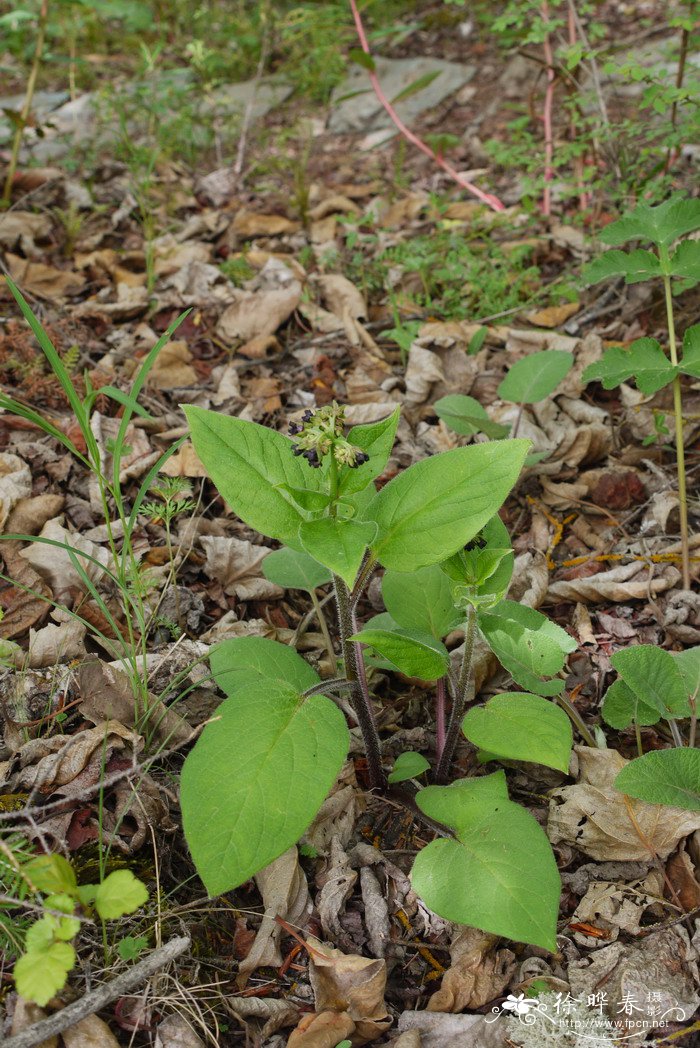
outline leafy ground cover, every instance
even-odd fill
[[[700,887],[700,772],[696,733],[700,632],[697,472],[699,403],[696,4],[632,12],[610,4],[302,4],[91,3],[0,7],[7,95],[0,103],[5,205],[0,214],[0,694],[4,719],[0,760],[0,939],[4,1033],[12,1048],[41,1043],[115,1045],[423,1046],[690,1044],[697,1035]],[[397,135],[369,80],[395,84],[387,105],[426,148]]]

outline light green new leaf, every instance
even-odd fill
[[[611,658],[612,665],[625,683],[645,704],[656,708],[661,717],[672,719],[684,718],[690,715],[687,689],[678,665],[670,653],[653,645],[636,645],[615,653]]]
[[[472,539],[501,506],[517,480],[530,445],[527,440],[507,440],[455,449],[415,463],[392,480],[375,496],[367,511],[367,517],[378,524],[379,532],[372,551],[384,567],[405,572],[444,560]]]
[[[700,645],[672,654],[674,661],[683,678],[687,694],[691,699],[695,698],[700,705]]]
[[[366,551],[377,533],[377,526],[374,522],[326,517],[317,520],[301,523],[299,530],[300,539],[307,552],[336,575],[340,576],[348,586],[352,587]]]
[[[294,550],[288,547],[284,547],[267,555],[262,562],[262,570],[265,577],[270,581],[286,589],[301,589],[309,592],[331,581],[332,577],[330,570],[321,564],[304,551]]]
[[[350,429],[347,439],[353,445],[358,447],[369,455],[370,460],[355,468],[348,468],[341,475],[339,489],[341,495],[347,495],[361,490],[368,486],[372,480],[383,472],[392,450],[400,415],[400,409],[398,406],[391,415],[379,422],[354,426]]]
[[[488,612],[479,612],[477,618],[479,627],[489,645],[503,666],[518,684],[537,694],[550,696],[558,694],[564,685],[561,679],[546,681],[542,677],[552,677],[563,669],[566,655],[577,648],[576,641],[560,627],[538,611],[511,601],[503,601]]]
[[[629,762],[618,774],[615,780],[615,788],[628,795],[652,804],[661,804],[686,810],[700,811],[700,749],[677,748],[650,752]]]
[[[437,639],[441,639],[465,619],[454,607],[450,582],[439,565],[430,565],[411,573],[385,571],[382,581],[382,594],[386,608],[398,625],[405,628],[418,628],[431,634]]]
[[[658,342],[654,339],[645,337],[634,341],[628,348],[613,347],[605,351],[601,359],[587,367],[582,375],[585,382],[600,381],[605,389],[611,389],[630,379],[634,380],[639,390],[648,395],[652,394],[669,384],[680,369],[672,365]]]
[[[435,402],[434,409],[439,418],[443,420],[448,427],[460,435],[471,436],[480,432],[485,434],[490,439],[500,439],[508,435],[509,427],[493,422],[482,405],[472,397],[464,395],[452,394],[441,398]]]
[[[599,257],[584,267],[582,271],[582,279],[587,285],[595,284],[606,279],[623,275],[627,284],[631,284],[662,276],[659,259],[653,252],[641,249],[632,251],[614,250],[605,252]]]
[[[401,672],[410,677],[415,677],[427,681],[437,680],[447,673],[449,666],[449,655],[444,645],[429,633],[415,629],[399,629],[392,631],[377,629],[363,629],[351,638],[371,647],[390,662]]]
[[[573,737],[571,723],[565,712],[555,704],[539,696],[525,693],[504,693],[493,696],[483,706],[472,708],[466,715],[462,724],[463,733],[472,743],[496,757],[541,764],[568,773]]]
[[[104,920],[116,919],[124,915],[133,913],[148,901],[148,891],[146,887],[130,870],[122,869],[111,872],[98,887],[95,896],[94,904],[98,914]]]
[[[514,363],[498,387],[498,394],[502,399],[516,403],[532,404],[540,401],[551,395],[573,366],[574,358],[572,353],[559,350],[542,350],[524,357]]]
[[[292,648],[287,645],[267,638],[252,636],[244,636],[223,641],[211,650],[209,658],[212,674],[218,686],[229,696],[238,695],[242,690],[271,681],[292,686],[302,693],[320,682],[320,677],[304,659]]]
[[[302,699],[296,690],[277,682],[263,681],[226,700],[217,712],[219,719],[208,724],[182,767],[181,800],[185,835],[198,871],[210,895],[216,895],[239,886],[289,848],[301,837],[321,806],[347,755],[350,738],[344,717],[335,704],[322,694]]]
[[[402,753],[397,757],[392,770],[388,777],[389,783],[398,783],[417,777],[422,774],[430,768],[429,762],[422,754],[412,751],[407,751]]]
[[[670,271],[672,276],[683,281],[684,290],[700,281],[700,243],[694,240],[690,240],[681,244],[670,258]]]
[[[551,847],[544,832],[532,815],[509,799],[503,771],[481,778],[460,780],[447,787],[429,787],[416,794],[417,804],[426,814],[455,830],[456,839],[437,839],[417,854],[412,873],[412,887],[430,909],[446,919],[479,928],[487,932],[552,950],[556,949],[556,925],[559,907],[560,879]]]
[[[41,892],[74,895],[77,887],[76,875],[70,863],[61,855],[53,853],[36,856],[23,865],[23,869],[31,883]]]
[[[682,355],[682,360],[680,366],[681,371],[694,377],[700,377],[700,324],[696,324],[686,329],[683,340]]]
[[[618,245],[633,239],[650,241],[658,245],[667,246],[680,237],[700,228],[700,199],[684,199],[676,196],[656,206],[651,206],[643,202],[637,205],[634,210],[608,226],[602,232],[601,237],[604,242],[611,245]]]
[[[606,723],[617,730],[623,730],[634,722],[641,726],[647,726],[655,724],[661,719],[661,714],[657,708],[646,703],[620,678],[612,683],[605,694],[601,710],[602,716]]]
[[[300,548],[299,525],[308,518],[281,486],[324,491],[323,471],[311,469],[306,460],[293,454],[293,444],[286,436],[255,423],[186,405],[184,409],[189,424],[193,445],[222,497],[240,518],[253,529],[295,548]]]
[[[13,973],[17,991],[22,997],[43,1007],[64,987],[68,974],[74,966],[76,961],[75,951],[71,945],[65,942],[54,942],[45,950],[28,952],[19,958],[15,964]]]

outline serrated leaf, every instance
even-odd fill
[[[555,704],[539,696],[525,693],[503,693],[494,696],[483,705],[469,710],[462,723],[462,730],[467,739],[496,757],[541,764],[567,773],[573,741],[571,722],[565,712]]]
[[[187,405],[183,408],[189,424],[193,444],[210,477],[226,502],[249,527],[294,548],[300,548],[299,526],[308,517],[282,488],[282,484],[294,488],[325,492],[322,470],[312,470],[305,460],[293,454],[293,444],[286,436],[255,423]]]
[[[74,966],[76,959],[75,951],[71,945],[65,942],[55,942],[42,952],[28,952],[19,958],[15,965],[13,974],[17,991],[22,997],[44,1007],[65,985],[68,974]]]
[[[682,360],[679,367],[681,371],[694,377],[700,377],[700,324],[696,324],[687,329],[684,334],[682,352]]]
[[[43,893],[58,894],[64,893],[75,896],[77,885],[76,875],[71,865],[63,856],[56,854],[44,854],[30,860],[24,864],[23,869],[32,884]]]
[[[500,439],[508,435],[509,427],[492,422],[483,406],[476,400],[470,396],[454,394],[440,398],[434,405],[435,411],[439,418],[443,420],[448,427],[458,434],[468,436],[481,432],[491,439]]]
[[[421,754],[414,751],[407,751],[400,754],[395,761],[394,766],[391,772],[388,776],[389,783],[396,783],[405,781],[419,776],[429,769],[430,765],[427,759]]]
[[[396,623],[401,627],[422,629],[440,640],[463,621],[464,615],[455,610],[449,581],[439,565],[430,565],[411,573],[396,572],[387,570],[382,578],[382,594],[386,608]]]
[[[628,763],[618,774],[614,782],[615,788],[628,795],[642,800],[650,804],[660,804],[692,811],[700,811],[700,749],[677,748],[670,750],[653,751]]]
[[[563,669],[566,655],[576,649],[577,644],[562,628],[537,611],[512,601],[503,601],[489,612],[478,612],[477,619],[479,627],[489,645],[501,663],[518,684],[537,694],[551,696],[558,694],[564,685],[562,679],[544,680],[545,677],[552,677]]]
[[[211,650],[209,655],[212,674],[218,686],[229,696],[235,696],[248,687],[255,687],[268,681],[291,685],[301,693],[321,682],[320,678],[310,665],[292,648],[285,644],[264,637],[244,636],[223,641]]]
[[[398,406],[392,414],[385,419],[375,423],[358,425],[351,428],[347,438],[350,444],[358,447],[369,455],[369,460],[356,468],[348,469],[340,476],[339,490],[341,495],[346,495],[363,490],[378,476],[383,472],[392,450],[400,415],[400,409]]]
[[[288,547],[283,548],[272,552],[265,557],[261,565],[263,574],[268,580],[286,589],[301,589],[309,592],[331,581],[332,577],[330,570],[321,564],[304,551],[294,550]]]
[[[573,354],[567,351],[555,350],[543,350],[531,354],[522,358],[511,366],[498,388],[498,394],[501,399],[516,403],[535,404],[551,395],[566,376],[574,363]]]
[[[444,676],[449,668],[449,655],[444,645],[429,633],[415,629],[398,629],[394,631],[387,631],[379,629],[363,629],[351,638],[371,647],[407,676],[429,681],[436,680]]]
[[[373,521],[345,520],[333,517],[325,517],[317,520],[301,523],[299,530],[300,539],[307,552],[336,575],[340,576],[348,586],[352,587],[367,549],[377,534],[377,526]]]
[[[277,682],[267,681],[251,686],[220,706],[217,720],[209,723],[183,765],[181,785],[181,802],[185,834],[198,871],[210,895],[216,895],[240,885],[298,841],[316,815],[346,758],[350,738],[344,717],[335,704],[322,694],[302,699],[296,690]]]
[[[556,863],[546,835],[532,815],[509,799],[503,771],[480,778],[459,780],[448,787],[428,787],[417,794],[416,801],[425,814],[455,830],[456,839],[437,839],[417,854],[412,873],[412,886],[430,910],[449,920],[479,928],[490,933],[552,950],[556,949],[556,926],[561,885]]]
[[[603,280],[624,275],[627,285],[662,276],[660,261],[653,252],[641,249],[628,252],[620,250],[614,250],[606,252],[583,268],[582,273],[582,279],[587,285],[595,284]]]
[[[623,730],[634,722],[641,726],[647,726],[655,724],[662,718],[659,710],[641,700],[621,678],[611,684],[604,697],[601,712],[603,718],[608,725],[618,730]]]
[[[100,917],[104,920],[116,919],[124,915],[133,913],[148,901],[148,889],[130,870],[122,869],[111,872],[98,886],[95,896],[94,905]]]
[[[384,567],[400,571],[410,571],[444,560],[469,542],[498,510],[517,480],[530,444],[525,440],[508,440],[455,449],[415,463],[392,480],[376,495],[365,514],[379,525],[378,537],[373,544],[373,553]]]
[[[660,246],[668,246],[680,237],[700,228],[700,200],[696,199],[690,200],[673,197],[663,203],[655,206],[642,202],[632,211],[604,229],[601,238],[606,244],[617,245],[635,239],[650,241]]]
[[[611,658],[612,665],[625,683],[646,705],[656,708],[661,717],[675,719],[688,717],[690,713],[686,686],[677,664],[670,653],[653,645],[636,645],[615,653]]]
[[[670,274],[675,278],[683,280],[687,288],[700,281],[700,241],[689,240],[681,243],[670,259]]]
[[[602,358],[597,362],[588,366],[583,373],[584,382],[600,381],[605,389],[612,389],[633,378],[641,392],[649,395],[668,385],[678,373],[678,369],[671,364],[658,342],[651,338],[642,338],[634,341],[628,348],[613,347],[605,351]]]

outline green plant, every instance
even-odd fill
[[[652,338],[637,339],[628,348],[614,347],[606,351],[600,361],[588,367],[582,377],[587,381],[600,381],[606,389],[612,389],[629,380],[633,380],[641,392],[651,396],[668,385],[672,386],[684,588],[690,588],[690,563],[681,374],[700,377],[700,325],[689,327],[684,334],[681,358],[678,352],[673,306],[673,292],[685,290],[700,282],[700,241],[681,239],[700,228],[700,201],[673,197],[655,207],[641,202],[635,209],[605,228],[602,234],[604,243],[614,246],[634,241],[651,242],[656,250],[637,248],[625,251],[617,248],[606,252],[586,267],[583,276],[591,284],[613,277],[623,277],[628,284],[654,279],[663,281],[668,341],[668,356],[657,340]]]
[[[24,951],[14,965],[14,977],[17,991],[26,999],[43,1006],[63,987],[77,960],[73,942],[80,931],[81,921],[95,913],[102,923],[134,912],[148,900],[148,890],[129,870],[118,870],[111,873],[98,884],[78,885],[75,871],[68,861],[58,854],[44,854],[30,859],[19,866],[17,872],[26,885],[26,892],[39,896],[44,914],[25,930]]]
[[[506,529],[494,514],[516,482],[529,446],[525,440],[500,441],[461,448],[415,463],[377,492],[374,482],[389,459],[398,422],[398,410],[382,422],[343,429],[343,409],[333,404],[290,423],[290,438],[257,424],[195,408],[185,408],[194,446],[221,494],[248,526],[289,547],[279,562],[297,586],[303,574],[306,589],[332,574],[343,676],[324,681],[292,648],[260,637],[243,637],[217,645],[211,656],[211,672],[227,697],[183,766],[181,798],[184,828],[198,872],[211,894],[237,887],[298,840],[316,814],[348,752],[348,731],[342,712],[329,696],[347,691],[364,740],[371,788],[389,790],[446,836],[420,851],[413,870],[414,885],[428,905],[444,916],[553,949],[560,887],[556,864],[545,836],[533,817],[509,799],[503,772],[447,784],[460,731],[490,738],[489,758],[536,760],[566,770],[573,731],[566,714],[541,696],[559,696],[564,659],[575,645],[566,633],[539,613],[504,600],[514,561]],[[428,770],[424,756],[401,754],[387,782],[366,670],[378,664],[437,684],[438,746],[432,784],[414,795],[398,784]],[[472,700],[472,656],[477,627],[519,685],[535,693],[496,697],[481,714],[486,727],[463,713]],[[386,613],[358,628],[356,606],[367,584],[381,565]],[[442,638],[455,627],[464,629],[465,645],[459,670],[453,673]],[[508,727],[508,743],[500,747],[488,725],[499,716]],[[296,559],[301,551],[318,564],[313,569],[305,557],[300,569]],[[445,696],[452,700],[449,724],[445,725]]]

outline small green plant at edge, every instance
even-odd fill
[[[642,202],[632,211],[604,229],[601,240],[614,247],[584,268],[583,278],[593,284],[608,278],[623,276],[628,284],[659,278],[663,283],[668,337],[668,356],[656,339],[646,337],[635,340],[628,348],[616,347],[607,350],[599,361],[589,366],[582,377],[587,381],[600,381],[606,389],[613,389],[632,378],[642,394],[652,395],[670,384],[672,388],[679,502],[683,584],[685,589],[690,589],[690,563],[681,374],[700,377],[700,324],[687,329],[683,337],[682,354],[679,358],[673,308],[673,291],[685,291],[700,281],[700,241],[687,239],[677,244],[681,238],[700,229],[700,201],[674,197],[654,207]],[[626,251],[615,247],[630,241],[652,242],[656,250],[637,248]]]
[[[526,760],[567,772],[573,733],[561,675],[567,654],[577,646],[567,633],[537,611],[504,599],[515,561],[508,533],[496,513],[517,481],[530,446],[527,440],[503,440],[454,449],[413,464],[377,492],[374,481],[386,467],[398,424],[398,408],[385,420],[344,430],[344,409],[333,403],[290,423],[290,437],[252,422],[185,406],[194,446],[221,495],[249,527],[283,544],[309,592],[331,574],[340,642],[340,676],[324,681],[292,647],[252,635],[222,642],[210,651],[211,672],[227,697],[184,762],[181,787],[183,826],[195,864],[210,894],[220,894],[242,884],[299,840],[320,808],[348,753],[349,736],[345,718],[330,696],[348,693],[364,741],[371,789],[390,793],[440,834],[417,855],[412,874],[415,890],[432,910],[445,918],[554,950],[561,880],[549,842],[533,815],[509,799],[504,770],[448,783],[460,730],[481,749],[483,759]],[[437,746],[431,784],[415,793],[402,783],[428,771],[424,757],[402,754],[387,781],[366,670],[373,658],[409,677],[436,682]],[[464,714],[475,701],[471,661],[478,629],[522,691],[499,695]],[[380,565],[386,613],[359,627],[356,616],[359,598]],[[460,667],[454,672],[443,638],[456,627],[466,635]]]

